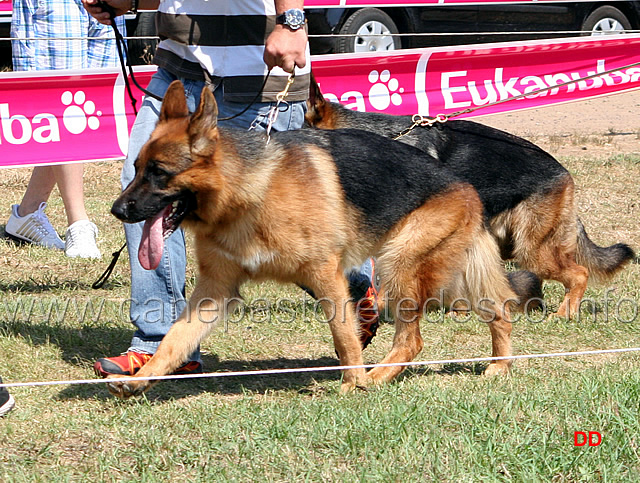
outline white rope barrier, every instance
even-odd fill
[[[398,363],[389,363],[367,364],[348,366],[327,366],[239,371],[221,372],[195,374],[173,375],[145,377],[135,377],[100,379],[88,379],[26,382],[6,383],[0,384],[0,387],[10,388],[21,387],[36,387],[60,385],[103,384],[108,382],[154,381],[205,378],[263,376],[286,374],[334,371],[340,371],[350,369],[385,367],[411,367],[433,365],[489,362],[501,360],[513,360],[586,356],[640,352],[640,347],[626,348],[581,351],[535,354],[528,354],[498,357],[489,357],[424,361],[414,361]]]

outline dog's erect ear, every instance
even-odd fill
[[[192,115],[189,126],[189,135],[191,139],[191,148],[194,153],[199,155],[206,156],[212,154],[217,136],[217,124],[218,108],[213,94],[209,88],[204,87],[201,94],[200,103],[195,113]]]
[[[162,121],[175,118],[183,118],[188,116],[189,112],[187,106],[184,88],[181,82],[176,80],[171,83],[165,94],[162,105],[159,119]]]
[[[326,101],[312,72],[311,74],[309,92],[309,97],[307,101],[307,112],[305,115],[305,124],[323,129],[334,129],[334,127],[327,123],[332,119],[330,103]]]
[[[308,99],[309,108],[316,108],[326,103],[319,86],[312,71],[310,75],[309,96],[309,101]]]

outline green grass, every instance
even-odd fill
[[[120,401],[111,397],[102,384],[13,388],[18,407],[0,421],[0,481],[303,481],[618,481],[639,479],[640,355],[623,354],[517,361],[510,376],[496,379],[480,376],[485,364],[449,364],[409,369],[393,384],[340,396],[340,374],[333,372],[205,379],[161,383],[140,399]],[[97,358],[125,350],[133,332],[125,310],[130,284],[125,254],[103,290],[90,289],[124,239],[119,226],[107,212],[118,192],[119,163],[98,164],[86,166],[86,203],[101,231],[102,261],[68,260],[61,254],[0,239],[0,373],[7,382],[83,379],[93,378],[92,365]],[[255,316],[217,327],[203,345],[203,359],[209,372],[338,365],[327,326],[307,318],[314,303],[296,287],[268,284],[244,286],[243,293]],[[595,304],[583,307],[580,322],[545,318],[538,323],[518,322],[513,327],[514,354],[525,354],[640,346],[640,317],[629,302],[618,305],[622,298],[640,302],[640,265],[630,265],[607,287],[589,287],[587,295]],[[579,212],[592,238],[603,245],[623,241],[640,248],[638,192],[640,165],[637,155],[562,160],[576,177]],[[419,360],[484,357],[490,355],[489,329],[474,317],[464,324],[447,317],[442,322],[422,324],[425,347]],[[0,171],[2,207],[18,202],[29,176],[29,170]],[[386,323],[365,353],[365,362],[378,362],[390,347],[394,329]],[[292,320],[284,310],[265,321],[258,299],[290,297],[297,316]],[[599,447],[574,447],[574,431],[599,431],[603,439]],[[65,224],[60,198],[54,192],[47,213],[61,232]],[[557,283],[546,283],[545,297],[552,308],[562,300],[563,290]],[[192,290],[196,275],[190,263],[187,290]]]

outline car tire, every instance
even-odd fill
[[[608,35],[624,33],[625,30],[631,30],[632,26],[629,20],[621,11],[614,7],[608,6],[603,6],[594,10],[584,21],[581,29],[585,35],[597,36],[598,35]]]
[[[151,64],[158,43],[158,39],[130,39],[127,41],[129,58],[132,65],[140,65]],[[127,25],[127,37],[156,37],[155,12],[140,12],[132,23]]]
[[[336,43],[335,52],[340,53],[364,52],[381,51],[389,51],[401,48],[401,42],[399,37],[391,35],[400,33],[391,17],[381,10],[374,8],[365,8],[358,10],[348,17],[340,29],[338,34],[350,35],[346,37],[339,37]],[[381,37],[377,36],[369,36],[366,34],[380,34],[379,33],[390,35]]]

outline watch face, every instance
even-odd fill
[[[291,9],[285,12],[285,24],[292,26],[299,26],[304,24],[304,11],[297,9]]]

